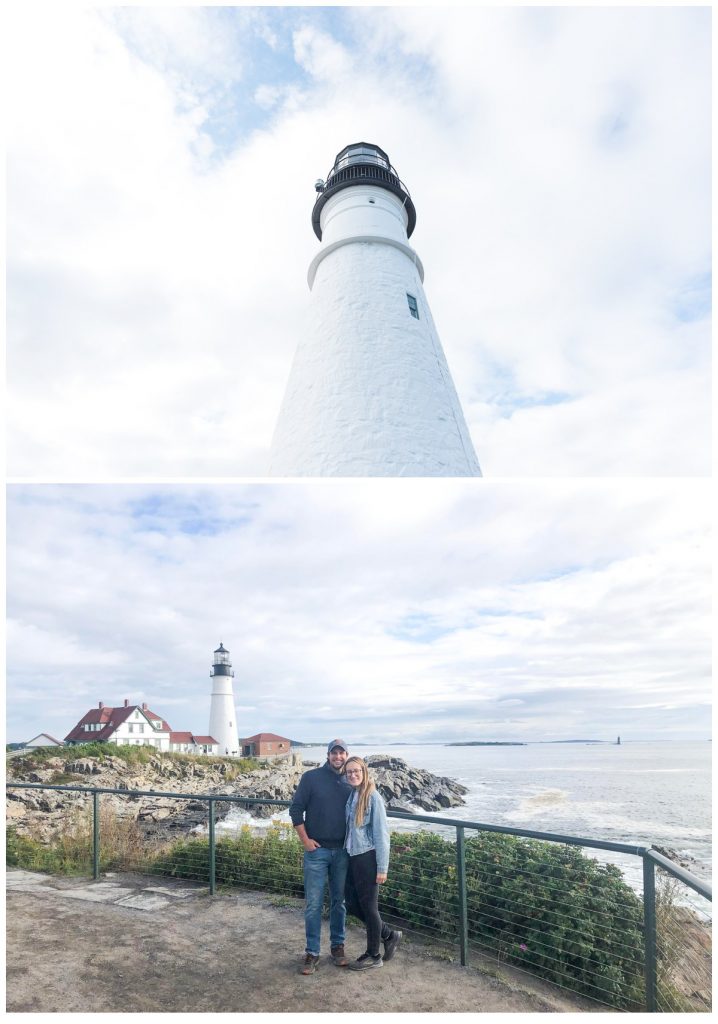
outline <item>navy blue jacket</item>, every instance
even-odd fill
[[[308,836],[326,848],[343,848],[346,828],[345,805],[352,791],[345,775],[336,773],[327,761],[322,767],[308,771],[303,775],[295,792],[289,810],[290,817],[294,826],[304,824]]]

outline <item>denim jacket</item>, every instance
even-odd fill
[[[350,848],[350,856],[355,856],[376,849],[377,874],[386,874],[388,870],[390,849],[390,839],[384,802],[380,794],[376,791],[372,793],[362,825],[357,825],[355,820],[356,810],[357,792],[355,791],[348,800],[346,806],[346,815],[347,827],[344,848]]]

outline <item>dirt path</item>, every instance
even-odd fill
[[[188,883],[136,875],[108,875],[95,884],[84,879],[51,878],[26,871],[9,870],[7,886],[7,1009],[11,1012],[193,1012],[347,1011],[562,1012],[600,1009],[534,981],[495,975],[497,968],[463,967],[420,945],[405,941],[393,961],[369,976],[335,968],[324,956],[316,974],[306,979],[297,973],[304,946],[303,917],[299,902],[278,906],[265,894],[235,893],[210,898],[206,890]],[[364,950],[364,930],[349,927],[346,952],[354,957]]]

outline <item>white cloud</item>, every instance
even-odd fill
[[[298,64],[312,76],[321,81],[331,82],[335,84],[339,81],[348,79],[353,70],[351,57],[346,48],[333,39],[330,35],[311,26],[304,26],[293,34],[294,53]]]

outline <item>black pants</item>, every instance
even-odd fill
[[[378,908],[378,893],[379,887],[376,881],[377,867],[375,849],[349,858],[349,870],[347,876],[345,900],[348,913],[358,918],[365,924],[367,932],[367,952],[374,957],[380,954],[380,941],[389,939],[393,931],[381,919]]]

